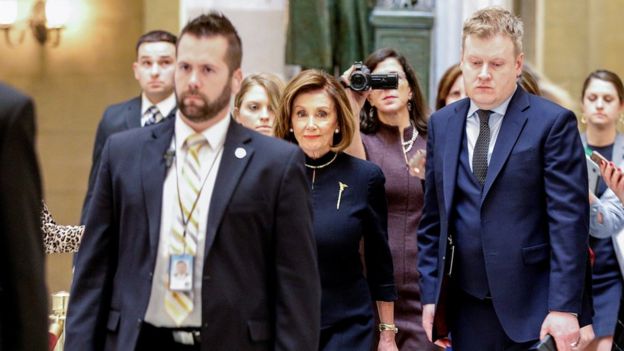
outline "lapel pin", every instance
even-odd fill
[[[245,157],[247,153],[245,149],[241,147],[237,147],[239,148],[236,148],[234,155],[239,159],[241,159]]]
[[[337,202],[336,207],[337,210],[339,210],[339,208],[342,196],[343,191],[347,188],[348,188],[348,185],[339,181],[339,190]]]

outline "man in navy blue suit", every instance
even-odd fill
[[[505,9],[489,8],[477,12],[463,24],[461,67],[468,97],[432,114],[428,131],[425,207],[418,234],[420,271],[423,296],[423,323],[429,337],[440,345],[452,344],[454,351],[526,350],[547,334],[553,335],[559,351],[574,350],[580,347],[579,316],[583,310],[584,281],[587,261],[588,215],[586,162],[574,114],[555,104],[526,92],[516,84],[523,67],[522,22]]]
[[[178,41],[175,87],[179,108],[175,117],[149,128],[137,128],[110,136],[103,149],[100,168],[81,246],[77,255],[67,319],[65,350],[200,350],[204,351],[317,350],[320,331],[320,283],[312,225],[308,182],[305,174],[303,153],[297,146],[250,130],[230,120],[229,100],[240,89],[242,51],[240,38],[230,21],[221,14],[212,13],[198,17],[185,26]],[[175,267],[183,262],[189,276],[177,277]]]
[[[176,100],[174,88],[175,54],[177,37],[169,32],[161,30],[153,30],[144,34],[136,42],[136,60],[132,65],[134,76],[141,88],[141,95],[133,98],[107,107],[98,126],[93,150],[92,163],[88,181],[88,188],[83,204],[81,223],[85,223],[87,213],[92,196],[99,168],[103,147],[109,136],[122,131],[154,124],[165,118],[171,117],[175,114]]]

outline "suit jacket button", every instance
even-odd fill
[[[203,275],[203,280],[206,281],[210,280],[211,278],[211,276],[209,275],[205,275],[204,277]]]

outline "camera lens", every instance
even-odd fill
[[[367,79],[365,75],[361,73],[357,72],[351,75],[350,79],[350,83],[351,89],[358,91],[365,90],[367,86]]]

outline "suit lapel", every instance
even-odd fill
[[[150,246],[153,253],[157,249],[157,245],[159,236],[162,202],[163,186],[167,170],[164,155],[171,144],[172,137],[174,130],[174,118],[164,122],[160,125],[152,130],[151,138],[143,145],[141,157],[141,178],[142,188],[144,196],[149,228]]]
[[[459,157],[463,135],[465,131],[466,116],[469,108],[469,99],[465,99],[465,101],[455,108],[455,113],[448,117],[445,135],[446,140],[444,153],[443,166],[443,174],[444,194],[446,214],[450,213],[451,207],[453,200],[454,190],[456,186],[457,171],[459,162]]]
[[[528,96],[522,88],[518,87],[508,106],[505,116],[503,118],[502,123],[490,161],[487,174],[482,192],[481,203],[482,204],[495,180],[509,156],[527,120],[527,115],[523,112],[530,106]]]
[[[230,123],[217,176],[215,181],[214,188],[210,202],[206,234],[205,251],[205,258],[209,253],[211,248],[224,214],[230,202],[231,197],[246,167],[253,156],[254,150],[248,143],[252,138],[251,134],[248,130],[232,120]],[[241,152],[235,152],[240,148],[245,151],[243,158]]]
[[[125,116],[127,128],[128,129],[138,128],[141,127],[141,96],[135,98],[130,101],[127,108],[125,112]]]

